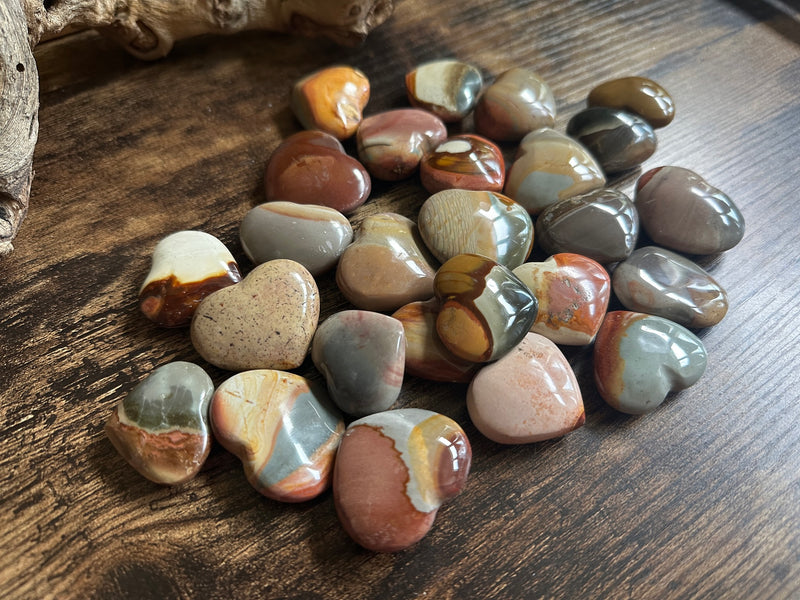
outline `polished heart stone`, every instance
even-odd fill
[[[437,259],[443,262],[459,254],[480,254],[512,269],[525,261],[531,252],[534,238],[534,229],[530,216],[523,207],[504,195],[494,192],[453,189],[439,192],[429,197],[421,207],[418,217],[418,225],[422,239]]]
[[[222,288],[241,281],[241,275],[235,259],[223,243],[215,237],[202,231],[180,231],[167,236],[156,245],[152,258],[152,266],[140,288],[138,299],[141,311],[147,318],[161,326],[170,327],[189,325],[196,308],[205,297]]]
[[[433,281],[436,271],[436,260],[427,250],[415,223],[406,217],[391,212],[369,216],[362,221],[354,242],[343,253],[336,271],[337,285],[346,298],[357,308],[381,312],[394,310],[412,301],[428,299],[433,296]]]
[[[543,335],[558,344],[569,345],[585,345],[591,343],[601,325],[609,303],[611,288],[610,277],[604,268],[595,261],[584,256],[570,253],[559,253],[542,262],[524,264],[512,271],[535,295],[538,302],[538,315],[530,331]]]
[[[562,436],[582,426],[586,420],[580,387],[569,363],[555,343],[537,333],[529,333],[514,349],[496,362],[482,367],[470,384],[467,394],[467,406],[470,417],[476,428],[489,439],[502,444],[521,444],[541,441]]]
[[[517,156],[507,175],[505,193],[517,202],[521,204],[533,215],[537,215],[546,207],[560,200],[582,194],[603,187],[606,181],[601,167],[588,151],[579,143],[573,139],[550,128],[541,128],[526,135],[521,141]]]
[[[215,388],[210,378],[202,368],[192,363],[177,361],[160,366],[152,372],[116,405],[105,426],[106,434],[120,454],[142,475],[153,482],[170,485],[184,482],[193,478],[200,470],[210,451],[211,439],[208,423],[209,404]]]
[[[352,212],[366,201],[371,190],[371,182],[368,172],[357,160],[346,154],[342,145],[336,138],[320,131],[302,131],[289,137],[271,154],[265,176],[265,191],[267,201],[286,201],[304,204],[321,204],[345,213]]]
[[[480,71],[472,65],[454,60],[439,60],[422,64],[406,74],[405,81],[409,101],[413,106],[430,111],[446,122],[456,122],[462,119],[473,110],[483,86],[483,79]]]
[[[362,112],[369,99],[370,93],[370,85],[368,79],[360,70],[347,66],[333,66],[310,74],[295,83],[291,92],[290,105],[293,112],[305,129],[323,131],[342,141],[355,133],[362,118]]]
[[[437,146],[425,156],[420,164],[420,176],[423,187],[431,194],[446,189],[464,189],[473,190],[502,191],[505,177],[505,163],[501,152],[495,144],[483,137],[470,134],[466,134],[451,137]]]
[[[664,318],[631,311],[613,311],[608,313],[595,341],[594,350],[594,377],[599,393],[609,405],[622,412],[633,414],[643,414],[656,409],[665,399],[669,393],[685,389],[696,383],[705,371],[707,360],[706,350],[698,337],[680,325]]]
[[[528,133],[536,129],[555,126],[556,102],[549,85],[535,72],[522,68],[513,68],[504,72],[489,86],[485,89],[476,106],[474,116],[476,129],[480,134],[497,141],[518,141]]]
[[[215,437],[223,447],[241,460],[247,480],[260,493],[275,500],[286,502],[299,502],[315,498],[331,485],[334,459],[345,428],[341,415],[329,401],[324,389],[295,374],[276,370],[263,369],[246,371],[235,375],[223,382],[214,394],[210,409],[211,421]]]
[[[208,296],[198,307],[191,325],[191,340],[198,353],[210,363],[220,368],[238,371],[252,369],[290,369],[298,367],[304,361],[318,322],[320,306],[319,291],[311,274],[299,262],[283,259],[277,259],[258,266],[239,283]]]
[[[357,417],[388,410],[399,396],[404,376],[406,343],[403,326],[398,320],[380,313],[358,310],[344,310],[329,316],[317,329],[312,345],[312,361],[325,378],[329,394],[334,403],[344,412]]]
[[[447,130],[442,120],[427,111],[412,108],[391,110],[365,118],[358,128],[356,139],[359,158],[373,177],[388,181],[397,181],[410,177],[418,168],[423,157],[447,138]]]
[[[639,116],[616,109],[603,107],[592,107],[579,112],[570,119],[565,132],[579,141],[599,162],[605,173],[612,174],[628,170],[639,166],[655,152],[657,143],[654,131],[648,122]]]
[[[425,536],[432,526],[437,512],[441,504],[457,496],[465,486],[471,463],[471,448],[466,434],[456,422],[440,414],[422,409],[406,408],[374,414],[352,422],[346,431],[337,454],[333,482],[334,505],[344,529],[361,546],[376,552],[395,552],[409,547]]]
[[[658,83],[645,77],[629,76],[604,82],[592,89],[588,96],[588,105],[616,108],[639,115],[650,123],[652,127],[657,128],[666,126],[673,120],[675,113],[675,103],[670,94]]]
[[[668,250],[652,246],[635,250],[629,258],[615,267],[612,279],[614,292],[624,307],[630,310],[664,317],[689,328],[701,328],[715,325],[720,322],[727,312],[728,306],[727,295],[721,286],[704,270],[691,260]]]
[[[353,231],[348,219],[337,210],[325,206],[279,201],[262,203],[248,211],[242,221],[239,234],[243,249],[253,263],[258,264],[281,258],[295,261],[303,265],[312,275],[317,276],[335,267],[341,255],[353,239]]]
[[[450,351],[462,359],[475,362],[486,362],[498,359],[518,344],[533,325],[537,312],[537,300],[531,291],[507,268],[486,257],[472,254],[463,254],[452,258],[442,265],[436,274],[434,282],[434,291],[442,306],[436,321],[436,329],[441,340]]]
[[[584,255],[602,264],[613,263],[627,258],[634,249],[637,242],[640,228],[639,217],[634,204],[625,194],[616,190],[605,188],[559,201],[545,208],[536,219],[535,234],[537,242],[546,253],[553,254],[564,252]]]
[[[667,166],[650,170],[640,177],[636,186],[635,203],[644,229],[656,244],[681,252],[692,254],[714,254],[730,249],[740,242],[744,234],[745,226],[744,218],[735,204],[725,193],[708,183],[699,175],[683,167]]]
[[[439,312],[439,303],[435,298],[427,301],[416,301],[399,308],[392,316],[402,324],[406,340],[405,367],[406,373],[433,381],[456,382],[469,382],[480,365],[458,358],[447,349],[440,339],[436,330],[436,322]]]

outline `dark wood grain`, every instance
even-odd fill
[[[35,51],[43,90],[31,209],[11,256],[0,259],[0,591],[4,598],[792,598],[800,598],[800,300],[800,271],[798,194],[800,107],[800,23],[767,2],[704,0],[636,1],[400,0],[393,17],[356,50],[278,35],[249,34],[183,42],[162,62],[140,63],[94,33],[48,42]],[[261,498],[247,483],[237,460],[216,446],[199,478],[176,488],[159,487],[141,478],[118,456],[102,431],[111,407],[154,367],[176,358],[201,362],[184,330],[160,330],[139,314],[135,298],[156,241],[179,228],[204,229],[227,243],[246,271],[251,268],[237,240],[239,222],[248,209],[264,200],[260,181],[271,149],[298,127],[287,106],[290,82],[312,70],[335,62],[358,66],[370,77],[373,91],[368,113],[404,105],[403,74],[419,61],[454,56],[475,63],[490,77],[515,64],[536,69],[550,82],[559,101],[559,128],[581,107],[591,86],[610,77],[639,73],[660,81],[677,99],[675,123],[658,132],[660,148],[644,167],[675,164],[691,168],[731,194],[747,218],[747,236],[737,248],[704,262],[730,295],[730,313],[720,325],[700,333],[711,355],[704,379],[646,417],[626,417],[605,406],[593,389],[589,349],[567,350],[585,395],[587,425],[561,440],[507,448],[487,441],[471,425],[464,405],[465,387],[406,378],[399,405],[436,409],[463,424],[473,444],[474,468],[465,493],[441,510],[431,533],[408,552],[375,555],[351,543],[338,523],[330,494],[295,507]],[[413,217],[426,196],[414,180],[397,185],[376,184],[371,199],[354,218],[389,209]],[[322,278],[323,316],[347,306],[330,275]],[[635,174],[613,183],[630,194]],[[210,368],[216,384],[229,374]],[[315,376],[308,362],[298,372]]]

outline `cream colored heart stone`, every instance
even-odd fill
[[[317,285],[307,269],[295,261],[284,259],[277,259],[258,266],[238,284],[224,288],[208,296],[197,308],[191,326],[191,339],[196,350],[208,362],[220,368],[238,371],[254,369],[290,369],[298,367],[305,359],[319,319],[320,301]]]

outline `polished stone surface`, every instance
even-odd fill
[[[501,151],[494,143],[480,136],[469,134],[464,134],[451,137],[437,146],[423,158],[420,164],[420,176],[423,187],[432,194],[445,189],[460,189],[494,191],[502,191],[505,179],[505,162]]]
[[[646,120],[655,128],[667,126],[673,120],[675,113],[675,104],[671,95],[658,83],[648,78],[636,76],[628,76],[604,82],[592,89],[588,96],[587,102],[589,106],[600,106],[616,108],[637,114]]]
[[[189,324],[196,308],[204,298],[215,291],[241,281],[241,275],[237,264],[231,253],[219,239],[203,231],[180,231],[163,238],[156,246],[152,255],[151,268],[140,288],[138,298],[141,311],[149,319],[159,325],[167,327],[185,326]]]
[[[459,254],[480,254],[512,269],[524,262],[532,250],[534,238],[534,228],[530,216],[522,206],[502,194],[494,192],[452,189],[439,192],[431,196],[423,203],[418,216],[418,225],[422,239],[436,258],[443,262]]]
[[[471,446],[462,428],[450,418],[428,410],[406,408],[373,414],[351,423],[345,432],[336,459],[333,484],[334,502],[341,524],[354,541],[369,550],[380,552],[395,552],[409,547],[424,537],[432,526],[439,507],[459,494],[466,484],[471,462]]]
[[[481,433],[493,441],[504,444],[521,444],[541,441],[562,436],[582,426],[586,420],[580,387],[571,366],[556,344],[537,333],[528,333],[522,341],[509,353],[495,362],[483,367],[472,380],[467,393],[467,406],[472,422]]]
[[[597,336],[594,347],[594,377],[599,393],[608,404],[619,411],[631,414],[643,414],[654,410],[663,403],[669,393],[678,391],[694,385],[704,373],[707,362],[707,353],[700,339],[684,327],[664,318],[631,311],[611,311],[607,316]]]
[[[412,106],[427,110],[438,116],[445,122],[454,122],[462,120],[473,110],[483,86],[483,79],[481,73],[474,65],[454,60],[438,60],[419,65],[405,76],[407,95]]]
[[[285,502],[299,502],[312,499],[329,488],[337,449],[345,428],[341,415],[330,402],[323,388],[296,374],[274,370],[264,369],[246,371],[235,375],[224,381],[214,394],[210,409],[211,421],[215,437],[223,447],[241,460],[247,480],[260,493],[272,499]]]
[[[664,317],[690,328],[702,328],[718,324],[728,312],[727,293],[710,275],[697,264],[681,255],[659,247],[649,246],[635,250],[629,258],[616,266],[612,279],[614,292],[624,307],[630,310]]]
[[[699,175],[688,169],[674,166],[666,166],[650,170],[640,177],[636,187],[635,204],[640,216],[642,226],[655,243],[673,250],[690,254],[714,254],[730,249],[740,242],[744,235],[745,225],[744,217],[735,204],[725,193],[708,183]]]
[[[212,380],[202,368],[192,363],[175,361],[156,368],[116,405],[105,426],[105,432],[117,450],[141,475],[156,483],[172,485],[190,480],[199,472],[209,453],[211,445],[208,411],[214,388]]]

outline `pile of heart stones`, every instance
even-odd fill
[[[240,224],[241,245],[255,267],[243,279],[234,256],[217,238],[200,231],[179,231],[159,241],[139,296],[141,311],[164,327],[189,327],[194,348],[205,361],[233,374],[216,388],[200,365],[178,361],[159,366],[116,405],[105,430],[117,449],[143,476],[161,484],[177,484],[196,476],[208,455],[212,437],[241,460],[247,479],[259,493],[278,501],[305,502],[332,487],[336,510],[347,533],[365,548],[383,552],[405,549],[428,533],[440,504],[460,493],[470,472],[471,446],[463,429],[449,417],[424,409],[396,408],[405,374],[436,381],[469,383],[466,398],[469,415],[477,431],[500,444],[526,444],[566,435],[586,422],[581,389],[560,346],[593,344],[594,381],[603,400],[619,411],[637,415],[656,409],[670,393],[694,385],[705,371],[707,356],[703,343],[691,330],[718,324],[728,310],[726,291],[688,256],[718,254],[738,244],[745,230],[742,215],[728,196],[685,168],[668,166],[648,170],[637,181],[634,199],[606,186],[608,176],[638,168],[656,150],[655,128],[666,126],[674,116],[674,100],[658,83],[638,76],[604,82],[589,93],[587,108],[572,117],[564,133],[555,130],[556,103],[548,85],[530,69],[512,68],[486,87],[480,70],[461,61],[443,60],[420,65],[405,77],[410,107],[363,117],[371,89],[366,75],[346,65],[327,68],[304,77],[293,86],[290,106],[304,130],[289,137],[270,156],[265,177],[266,202],[251,209]],[[392,212],[366,216],[355,233],[347,216],[369,199],[372,178],[397,182],[417,175],[429,195],[415,221]],[[337,286],[354,309],[337,312],[319,324],[320,296],[315,277],[334,269]],[[472,112],[475,132],[448,137],[447,123],[459,123]],[[294,373],[309,354],[322,377],[318,383]],[[507,169],[497,143],[519,143],[516,159]],[[527,263],[535,239],[549,259]],[[358,158],[347,154],[341,142],[355,135]],[[636,248],[640,225],[655,245]],[[612,290],[625,310],[607,312]]]

